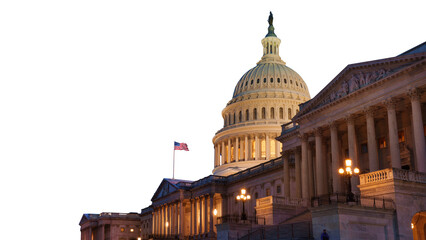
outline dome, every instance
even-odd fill
[[[290,122],[293,116],[298,113],[300,104],[310,99],[309,91],[305,83],[298,73],[286,65],[279,55],[279,48],[281,41],[275,34],[273,24],[272,13],[269,18],[268,34],[262,39],[263,51],[263,56],[256,66],[246,72],[236,84],[232,98],[221,113],[225,124],[214,136],[213,141],[215,152],[213,174],[224,176],[230,175],[273,159],[280,157],[282,147],[280,142],[275,139],[281,132],[281,125]]]
[[[237,84],[234,91],[233,98],[229,104],[236,101],[239,99],[243,99],[245,95],[248,95],[252,93],[266,92],[287,93],[291,93],[309,98],[309,93],[306,84],[297,72],[284,64],[276,63],[264,63],[260,62],[257,66],[251,69],[244,74]]]

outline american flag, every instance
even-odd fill
[[[182,150],[189,151],[188,147],[186,143],[182,143],[174,142],[174,150]]]

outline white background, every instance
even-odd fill
[[[96,1],[90,0],[58,1],[0,1],[0,239],[80,239],[79,224],[82,213],[119,212],[140,212],[141,208],[149,206],[151,197],[164,177],[172,177],[173,141],[188,143],[190,152],[176,151],[176,179],[197,180],[210,174],[213,167],[213,152],[212,137],[222,126],[221,112],[231,98],[235,86],[242,75],[260,60],[262,52],[261,40],[267,33],[269,11],[273,11],[275,32],[282,41],[280,51],[282,59],[306,81],[312,98],[348,64],[395,56],[421,43],[426,39],[425,23],[425,1],[174,1]]]

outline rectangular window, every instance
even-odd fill
[[[404,131],[399,131],[398,134],[398,141],[399,143],[404,142],[405,142],[405,136]]]
[[[365,143],[361,145],[361,153],[368,153],[368,147],[366,143]]]
[[[280,194],[281,192],[281,186],[279,184],[277,187],[277,194]]]
[[[380,138],[378,140],[379,148],[382,149],[386,148],[387,147],[387,143],[385,137]]]

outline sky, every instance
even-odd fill
[[[148,1],[75,0],[71,1],[24,0],[0,1],[0,204],[2,239],[80,239],[79,222],[83,213],[118,212],[139,212],[150,205],[150,200],[163,178],[172,178],[174,141],[187,143],[190,151],[175,151],[175,179],[197,180],[209,175],[213,169],[213,136],[223,125],[221,112],[231,98],[235,85],[244,73],[256,65],[262,54],[261,40],[267,33],[269,11],[273,11],[275,32],[281,40],[280,53],[282,59],[305,80],[312,98],[349,64],[395,56],[425,41],[426,1],[239,1],[174,1],[170,0]]]

